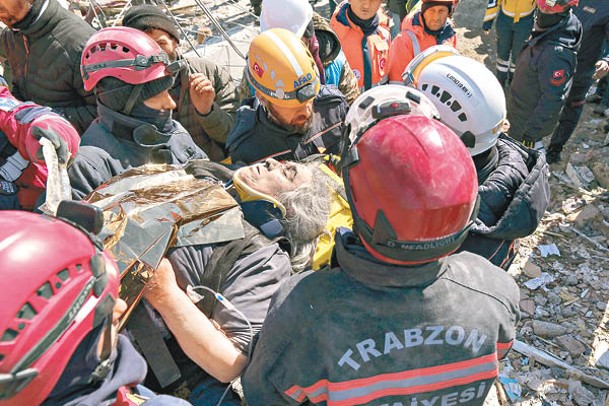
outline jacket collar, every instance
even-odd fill
[[[535,27],[532,32],[532,36],[528,43],[532,46],[543,39],[546,38],[556,39],[561,45],[567,48],[578,48],[581,42],[583,29],[580,22],[575,15],[571,12],[568,17],[565,18],[557,24],[544,30],[540,30]]]
[[[39,38],[50,32],[56,25],[59,20],[58,14],[61,7],[56,0],[40,0],[42,4],[37,13],[33,18],[32,22],[26,27],[19,30],[15,30],[29,37],[35,38]],[[27,19],[30,16],[26,16]]]
[[[380,261],[371,256],[361,244],[353,232],[341,227],[337,232],[335,247],[336,260],[341,268],[348,276],[361,283],[368,286],[385,287],[425,287],[437,280],[447,269],[446,258],[425,264],[412,266],[391,265]]]

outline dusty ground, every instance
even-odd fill
[[[608,322],[606,311],[609,289],[607,238],[609,234],[609,194],[597,182],[590,170],[592,163],[607,156],[603,118],[592,113],[593,105],[587,105],[579,126],[562,156],[563,162],[552,166],[551,189],[552,199],[543,221],[535,234],[521,242],[519,256],[509,271],[521,285],[521,310],[523,318],[519,326],[517,338],[535,348],[552,354],[591,377],[587,378],[560,367],[548,367],[530,358],[513,351],[502,367],[502,389],[520,392],[520,396],[513,396],[509,404],[534,405],[607,405],[609,373],[599,365],[607,365],[602,357],[609,347]],[[459,50],[465,55],[484,62],[492,70],[494,65],[494,35],[487,36],[482,33],[481,26],[486,1],[482,0],[462,1],[455,15],[459,36]],[[539,246],[555,244],[561,254],[542,257]],[[547,282],[534,290],[524,285],[537,277],[546,278]],[[594,382],[590,386],[582,381]]]

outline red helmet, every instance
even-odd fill
[[[0,213],[2,228],[0,232],[0,284],[6,291],[0,297],[0,403],[11,405],[38,405],[50,394],[75,350],[88,333],[111,317],[115,300],[118,295],[118,269],[109,255],[101,250],[101,245],[84,232],[58,219],[26,212],[15,212],[5,211]]]
[[[353,213],[354,229],[369,252],[377,259],[394,264],[414,264],[428,262],[450,254],[458,248],[466,236],[477,214],[477,178],[474,164],[464,144],[455,133],[443,124],[431,118],[414,115],[401,115],[384,119],[371,127],[355,140],[343,154],[343,174],[348,198]]]
[[[564,12],[568,10],[572,7],[576,7],[580,0],[537,0],[537,6],[543,13],[548,14],[556,14]]]
[[[99,30],[87,41],[81,57],[81,73],[83,78],[85,90],[89,91],[93,89],[100,80],[107,77],[113,77],[133,85],[141,84],[167,76],[170,76],[178,65],[170,64],[169,58],[159,45],[144,32],[130,27],[110,27]]]

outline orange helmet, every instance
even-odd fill
[[[309,51],[298,37],[293,33],[283,28],[274,28],[265,31],[253,39],[250,46],[248,58],[248,68],[246,72],[246,77],[259,96],[273,104],[281,107],[292,108],[299,107],[316,96],[320,88],[319,74],[314,60]]]

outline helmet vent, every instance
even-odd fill
[[[20,310],[17,314],[16,318],[21,319],[26,319],[30,320],[34,318],[34,317],[37,313],[35,309],[32,307],[30,303],[26,303]]]
[[[1,340],[0,341],[7,342],[13,341],[17,336],[19,333],[18,331],[8,328],[4,333]]]
[[[459,102],[455,100],[450,107],[453,112],[458,112],[456,111],[461,110],[462,107]]]
[[[41,286],[37,291],[37,295],[46,299],[50,299],[52,297],[53,293],[52,288],[49,282],[47,282]]]
[[[467,117],[466,113],[461,113],[458,117],[461,122],[463,122],[467,121]]]
[[[58,273],[57,275],[64,283],[69,277],[69,271],[66,269],[64,269]]]

